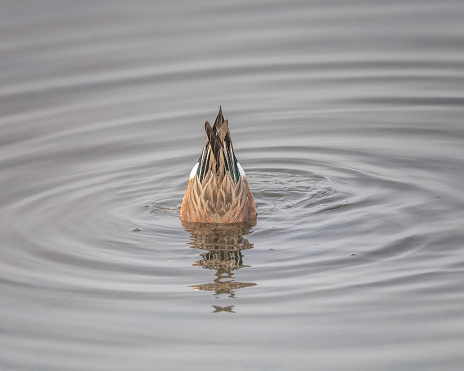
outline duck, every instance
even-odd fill
[[[257,211],[253,195],[249,187],[245,172],[235,156],[228,120],[224,120],[221,105],[218,114],[212,126],[207,120],[205,124],[206,140],[199,158],[193,167],[190,174],[187,187],[183,199],[180,212],[180,218],[183,223],[229,224],[236,223],[247,223],[255,220],[257,216]]]

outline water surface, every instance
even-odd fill
[[[263,370],[302,369],[459,370],[464,363],[464,195],[464,61],[464,7],[460,1],[371,2],[353,0],[334,2],[267,1],[226,3],[214,1],[186,2],[3,2],[0,17],[0,363],[1,369],[70,370],[182,369]],[[183,228],[178,212],[191,168],[201,152],[205,137],[203,122],[214,119],[220,104],[229,121],[237,157],[247,174],[259,213],[256,225],[227,228]]]

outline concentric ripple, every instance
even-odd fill
[[[391,2],[340,1],[334,6],[322,1],[216,2],[69,2],[3,2],[0,17],[0,343],[0,369],[43,370],[190,370],[359,369],[437,370],[462,368],[464,242],[464,139],[462,23],[464,6],[458,1]],[[236,154],[246,173],[259,213],[256,224],[225,226],[193,226],[180,223],[179,210],[190,171],[205,141],[204,122],[213,120],[220,104],[230,126]]]

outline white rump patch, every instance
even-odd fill
[[[198,161],[193,168],[190,174],[190,175],[189,179],[193,179],[194,178],[197,171],[197,169],[199,165]]]
[[[246,176],[245,172],[239,162],[237,162],[237,167],[238,165],[239,172],[242,177],[246,178]]]

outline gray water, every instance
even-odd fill
[[[0,23],[0,369],[37,370],[460,370],[464,365],[464,7],[463,1],[202,1],[157,2],[1,1]],[[205,139],[204,120],[213,121],[221,104],[229,123],[237,157],[247,173],[259,214],[256,225],[242,228],[183,228],[178,214],[191,169],[200,154]]]

